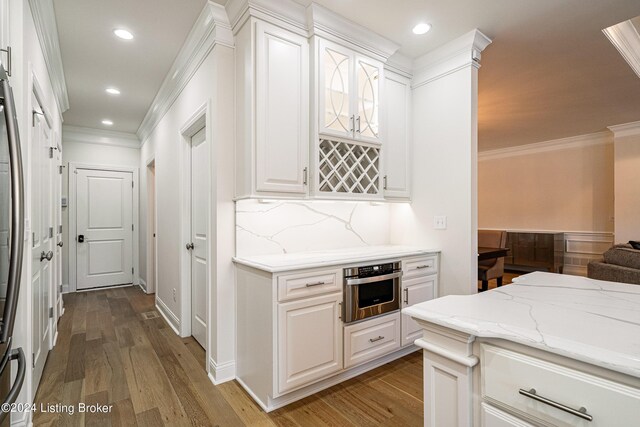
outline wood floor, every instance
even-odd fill
[[[205,352],[192,338],[180,339],[155,311],[154,298],[133,287],[64,295],[65,313],[60,320],[58,343],[50,353],[36,397],[36,404],[60,404],[97,403],[113,405],[111,412],[106,414],[76,413],[72,415],[36,412],[33,425],[40,426],[163,426],[197,425],[202,426],[377,426],[421,426],[423,413],[422,368],[421,352],[415,353],[269,414],[264,413],[235,381],[215,386],[208,379],[204,369]]]

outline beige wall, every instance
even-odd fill
[[[479,228],[573,231],[590,231],[609,232],[614,230],[614,179],[613,144],[609,143],[584,144],[584,145],[572,148],[494,158],[484,159],[481,153],[478,168],[478,214]],[[636,168],[635,183],[640,182],[640,172]],[[636,200],[640,200],[640,193],[636,192]],[[640,155],[640,151],[635,151],[636,158]]]
[[[626,242],[630,240],[640,240],[640,131],[632,135],[620,137],[616,134],[615,143],[615,210],[616,214],[615,229],[615,242]]]

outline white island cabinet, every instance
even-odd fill
[[[562,426],[626,427],[640,425],[640,287],[630,285],[548,273],[532,273],[516,279],[516,283],[496,290],[468,296],[450,296],[413,306],[404,310],[404,314],[413,317],[423,329],[423,337],[415,343],[424,349],[424,425],[461,427]]]
[[[409,301],[424,301],[437,296],[438,252],[395,246],[386,246],[301,254],[286,254],[236,258],[237,332],[237,380],[266,412],[273,410],[417,350],[411,340],[415,335],[415,322],[398,311],[348,324],[343,323],[343,268],[399,261],[403,262],[403,271],[411,280],[408,288]],[[409,307],[406,299],[401,307]]]

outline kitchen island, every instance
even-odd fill
[[[514,284],[477,295],[445,297],[406,308],[402,311],[416,320],[423,329],[423,337],[415,343],[424,350],[425,426],[621,426],[640,425],[640,286],[593,280],[580,277],[536,272],[517,278]]]

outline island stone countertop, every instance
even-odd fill
[[[322,251],[276,254],[240,257],[234,257],[233,262],[272,273],[331,266],[396,259],[407,257],[423,255],[440,252],[440,249],[432,249],[406,246],[387,245],[383,246],[370,246]]]
[[[474,295],[458,296],[448,296],[403,309],[403,313],[419,319],[478,337],[504,339],[640,378],[640,286],[596,280],[574,276],[535,272],[516,278],[512,284]]]

